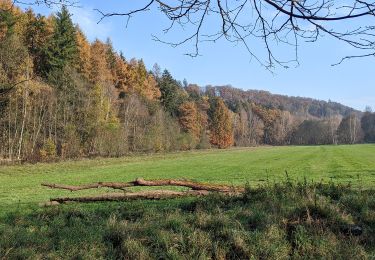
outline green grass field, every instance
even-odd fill
[[[243,185],[248,182],[252,187],[267,182],[278,182],[285,179],[287,171],[290,178],[294,180],[310,180],[327,182],[331,180],[337,183],[348,183],[366,188],[375,188],[375,145],[354,145],[350,146],[330,146],[268,147],[248,148],[225,150],[213,150],[137,156],[124,158],[71,161],[56,163],[0,167],[0,206],[1,214],[16,208],[26,208],[47,200],[52,196],[69,195],[71,192],[52,190],[39,186],[43,182],[70,184],[77,184],[104,181],[131,181],[138,177],[148,179],[173,178],[185,178],[199,181]],[[76,194],[88,194],[87,191]]]
[[[375,259],[375,145],[354,145],[347,146],[271,147],[200,151],[138,156],[124,158],[71,161],[57,163],[0,167],[0,259]],[[207,182],[240,185],[248,183],[246,192],[242,195],[233,197],[215,194],[201,198],[189,198],[155,201],[138,201],[63,205],[45,208],[37,205],[52,197],[68,195],[73,196],[70,192],[46,189],[40,186],[42,182],[77,184],[101,181],[130,181],[138,177],[149,179],[172,178],[184,178]],[[79,195],[98,192],[91,190],[74,194]]]

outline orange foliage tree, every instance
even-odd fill
[[[221,98],[212,98],[210,112],[211,116],[210,133],[210,141],[213,145],[217,145],[220,148],[227,148],[234,144],[232,118],[231,111],[227,107],[224,102]]]
[[[77,71],[80,73],[88,80],[90,79],[90,61],[91,59],[90,44],[83,33],[79,27],[77,27],[76,30],[76,37],[78,53],[78,57],[76,65]]]
[[[111,72],[107,63],[106,57],[107,47],[104,43],[98,40],[95,40],[91,47],[90,68],[91,66],[90,73],[90,79],[93,83],[100,84],[104,84],[112,81],[112,76]]]
[[[182,104],[179,109],[180,114],[179,121],[182,128],[183,129],[187,132],[191,134],[195,141],[198,141],[200,137],[201,131],[201,127],[202,129],[200,122],[199,112],[195,103],[195,102],[190,101]]]

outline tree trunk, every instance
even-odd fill
[[[26,119],[27,113],[27,100],[28,96],[29,80],[29,61],[27,58],[26,73],[26,80],[25,87],[23,95],[23,115],[21,128],[19,142],[18,148],[17,159],[20,160],[21,156],[22,147],[23,137],[25,126]]]

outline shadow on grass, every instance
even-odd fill
[[[112,259],[239,259],[278,259],[297,258],[352,259],[375,258],[375,190],[352,189],[348,186],[314,183],[294,183],[288,180],[279,184],[268,184],[255,188],[247,188],[245,193],[240,196],[232,197],[216,194],[207,197],[158,201],[143,201],[83,204],[74,204],[56,207],[36,209],[32,214],[11,213],[2,218],[0,228],[0,258],[9,259],[37,258]]]

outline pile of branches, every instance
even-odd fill
[[[128,182],[101,182],[82,185],[67,185],[57,184],[41,183],[42,186],[54,189],[60,189],[67,190],[72,192],[91,189],[105,188],[109,188],[117,190],[121,190],[121,192],[98,194],[100,195],[95,195],[76,197],[67,197],[51,198],[49,202],[43,205],[56,205],[73,202],[80,202],[84,203],[89,202],[118,201],[123,201],[139,199],[146,199],[153,200],[175,198],[193,196],[206,196],[213,192],[222,193],[232,195],[238,194],[244,192],[244,188],[224,185],[202,183],[185,180],[166,179],[162,180],[145,180],[142,178],[138,178],[134,181]],[[189,190],[185,191],[159,190],[150,190],[133,192],[128,189],[130,187],[134,187],[137,186],[175,186],[189,188]]]

